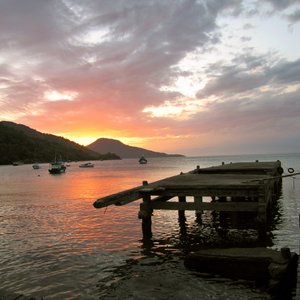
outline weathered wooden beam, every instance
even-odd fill
[[[228,188],[224,187],[217,187],[211,186],[210,188],[206,187],[197,187],[199,188],[191,187],[182,187],[178,188],[173,186],[171,187],[166,187],[164,191],[160,191],[157,189],[151,191],[151,196],[169,196],[170,198],[174,197],[183,196],[191,196],[195,197],[200,196],[227,196],[232,197],[237,196],[254,197],[258,195],[258,185],[249,188],[245,188],[238,186]]]
[[[223,203],[218,203],[204,202],[200,203],[190,202],[183,203],[185,202],[156,202],[152,203],[151,201],[150,205],[152,209],[175,210],[202,210],[225,211],[232,211],[249,212],[253,211],[254,212],[258,210],[258,203],[256,202],[247,202],[229,203],[231,202]],[[141,208],[143,208],[143,203],[141,203]]]
[[[137,200],[141,198],[142,197],[139,191],[144,187],[140,186],[142,187],[138,187],[120,192],[115,194],[110,195],[96,200],[93,204],[95,208],[101,208],[106,207],[110,205],[123,205]]]

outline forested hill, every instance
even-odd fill
[[[14,122],[0,121],[0,164],[10,164],[16,161],[23,161],[24,163],[43,162],[50,162],[54,160],[55,155],[60,156],[64,160],[72,161],[91,160],[95,160],[120,159],[120,157],[112,153],[106,153],[100,154],[67,139],[53,135],[39,132],[24,125],[13,123]]]
[[[90,149],[97,152],[111,152],[115,153],[122,158],[138,158],[142,156],[151,157],[161,157],[178,156],[182,156],[184,155],[176,154],[168,154],[154,151],[138,147],[131,146],[124,144],[118,140],[105,138],[100,138],[88,146],[86,146]]]

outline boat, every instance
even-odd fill
[[[147,160],[143,155],[141,158],[140,156],[139,163],[142,164],[147,164]]]
[[[25,163],[22,161],[16,161],[12,163],[13,166],[17,166],[22,165]]]
[[[88,163],[84,163],[78,166],[81,168],[90,168],[95,167],[93,166],[95,165],[90,162],[86,162]]]
[[[33,169],[40,169],[41,168],[39,164],[37,163],[36,163],[32,165]]]
[[[56,156],[54,162],[50,163],[49,168],[48,170],[50,174],[60,174],[65,172],[66,168],[65,164],[64,163],[60,158],[60,160],[56,160]]]
[[[50,174],[60,174],[65,172],[66,168],[66,167],[62,161],[60,161],[56,162],[50,163],[49,169],[48,170]]]

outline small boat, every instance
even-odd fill
[[[33,169],[40,169],[41,168],[39,164],[36,163],[32,165]]]
[[[56,156],[54,162],[50,163],[49,168],[48,170],[50,174],[60,174],[65,172],[66,168],[66,167],[63,161],[61,160],[56,160]]]
[[[11,164],[14,166],[22,165],[25,163],[22,161],[16,161]]]
[[[139,159],[139,163],[142,164],[147,164],[147,159],[143,156]]]
[[[81,168],[90,168],[95,167],[93,166],[95,165],[90,162],[86,163],[84,163],[78,166]]]

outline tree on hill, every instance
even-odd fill
[[[2,121],[0,124],[0,164],[10,164],[15,161],[23,161],[24,163],[43,162],[48,162],[53,161],[55,154],[59,155],[65,160],[73,161],[88,160],[120,159],[120,157],[112,153],[107,153],[103,154],[97,153],[85,147],[64,138],[53,135],[41,133],[26,126],[13,123],[14,122],[6,122]]]

